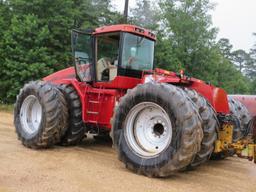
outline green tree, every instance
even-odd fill
[[[232,50],[233,46],[230,42],[229,39],[225,38],[221,38],[217,43],[218,46],[221,52],[224,57],[230,60],[232,59]]]
[[[0,31],[1,38],[0,39],[0,59],[1,63],[0,70],[1,87],[0,100],[4,100],[9,102],[13,102],[16,94],[18,93],[19,88],[23,86],[23,83],[32,79],[39,79],[48,74],[66,67],[72,65],[72,61],[70,45],[70,30],[74,28],[80,28],[95,27],[104,24],[108,24],[115,23],[120,14],[111,10],[110,0],[68,0],[64,1],[60,0],[33,0],[29,1],[25,0],[4,0],[0,2],[0,22],[1,26]]]
[[[10,20],[11,14],[11,13],[9,9],[9,7],[6,1],[4,0],[0,0],[0,27],[1,25],[0,32],[1,37],[4,32],[8,27],[10,23],[11,19]],[[0,42],[2,39],[3,38],[0,38]]]
[[[256,43],[255,43],[252,49],[251,48],[249,55],[250,53],[250,59],[246,66],[245,65],[246,69],[246,72],[249,77],[253,80],[256,80]],[[254,33],[253,34],[256,38],[256,33]]]
[[[222,61],[218,68],[219,68],[219,74],[220,76],[218,82],[223,85],[224,88],[231,93],[250,93],[251,82],[248,78],[244,76],[242,72],[246,72],[246,66],[251,62],[251,58],[249,54],[245,51],[241,49],[233,51],[232,50],[233,47],[229,40],[230,39],[223,38],[219,40],[217,44],[219,49],[221,53],[224,58],[220,60]]]
[[[140,25],[144,27],[149,28],[157,33],[157,40],[155,56],[155,61],[156,67],[160,67],[166,69],[174,71],[178,71],[185,68],[186,74],[209,81],[215,85],[225,88],[230,93],[245,93],[249,92],[249,84],[247,79],[236,69],[234,64],[231,62],[232,54],[232,46],[228,39],[221,38],[216,44],[215,38],[216,40],[217,29],[212,27],[211,16],[209,12],[214,6],[207,0],[161,0],[159,4],[161,11],[156,8],[149,0],[139,0],[137,6],[132,12],[132,22]]]
[[[233,52],[232,53],[232,57],[231,59],[235,65],[239,70],[241,73],[245,67],[250,60],[250,55],[243,50],[242,49],[238,49],[240,50],[237,50]]]
[[[8,5],[5,0],[0,0],[0,27],[1,25],[0,30],[0,37],[1,35],[0,42],[0,46],[2,46],[4,42],[3,41],[3,35],[5,31],[8,27],[10,25],[11,19],[11,15]],[[0,51],[0,76],[1,74],[1,63],[3,63],[4,56],[3,58],[2,54],[3,52],[1,49]]]
[[[136,25],[138,25],[145,28],[150,29],[153,31],[155,31],[159,28],[158,23],[159,25],[158,20],[158,13],[159,11],[153,3],[149,0],[140,0],[135,2],[137,2],[135,8],[131,9],[131,13],[130,22]]]
[[[45,40],[49,35],[49,31],[47,27],[39,27],[39,19],[34,15],[25,15],[21,17],[14,16],[11,21],[11,23],[8,30],[5,31],[3,35],[3,44],[1,45],[2,55],[4,59],[3,63],[1,64],[1,68],[0,85],[1,89],[0,98],[5,102],[12,102],[15,98],[21,86],[22,87],[26,81],[27,82],[31,80],[36,80],[54,71],[51,68],[52,65],[57,62],[51,58],[51,56],[46,47],[47,42]]]
[[[4,0],[0,0],[0,36],[1,36],[0,41],[0,103],[3,102],[3,101],[5,97],[4,96],[8,90],[6,87],[1,86],[6,82],[3,82],[3,79],[5,75],[4,71],[5,69],[4,61],[5,63],[4,51],[2,48],[4,44],[4,39],[3,37],[5,32],[8,28],[10,24],[11,20],[11,16],[9,8],[7,2]],[[8,80],[8,77],[7,78]]]
[[[245,69],[245,71],[249,78],[251,79],[252,83],[252,93],[255,94],[256,94],[256,42],[252,48],[251,47],[250,54],[250,61],[246,64]],[[253,36],[256,37],[256,33],[253,33]]]
[[[211,17],[208,13],[214,6],[207,0],[163,0],[159,3],[162,10],[163,26],[167,36],[172,45],[176,59],[179,63],[174,63],[176,66],[180,64],[184,65],[188,73],[195,76],[209,80],[205,75],[205,71],[208,67],[209,64],[208,59],[211,49],[213,43],[216,35],[216,29],[212,28]]]
[[[68,0],[64,1],[60,0],[33,0],[29,1],[25,0],[9,0],[11,8],[16,15],[23,15],[32,14],[38,17],[39,21],[39,27],[47,27],[49,31],[49,35],[46,40],[47,45],[46,46],[48,50],[51,54],[52,59],[56,60],[58,62],[53,67],[54,70],[58,70],[68,66],[68,65],[72,64],[70,54],[70,30],[74,28],[89,28],[96,27],[103,24],[113,23],[112,15],[110,11],[110,0],[105,1],[101,0]]]

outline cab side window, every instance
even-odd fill
[[[93,65],[92,64],[92,39],[90,34],[87,34],[73,31],[72,34],[72,48],[74,59],[75,65],[77,72],[77,74],[78,76],[81,81],[88,82],[92,81],[92,73],[91,75]]]
[[[97,81],[110,81],[114,79],[117,75],[118,60],[120,35],[119,33],[114,33],[110,34],[97,36],[97,55],[96,62],[97,60],[96,67],[96,73]]]

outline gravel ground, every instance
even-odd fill
[[[183,191],[188,192],[223,192],[221,191],[230,192],[256,192],[256,165],[246,160],[235,158],[229,158],[219,161],[211,161],[193,171],[182,172],[168,178],[162,179],[156,179],[134,174],[127,170],[122,163],[118,161],[115,151],[111,147],[111,143],[97,142],[90,140],[84,141],[81,145],[74,147],[57,147],[47,150],[33,150],[23,147],[16,137],[13,124],[13,117],[11,113],[0,112],[0,192],[22,191],[26,192],[35,191],[50,191],[75,192],[84,191],[88,192],[95,191],[103,192],[108,191],[114,192],[127,191],[131,192],[136,191],[140,192],[145,191],[178,192]]]

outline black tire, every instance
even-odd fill
[[[211,156],[211,160],[222,160],[229,156],[230,155],[226,152],[227,153],[223,152],[219,152],[217,153],[213,153]]]
[[[237,125],[240,124],[240,126],[236,126],[234,127],[233,136],[233,142],[237,142],[240,139],[247,136],[249,133],[250,132],[248,124],[251,119],[251,117],[247,109],[242,103],[237,100],[233,98],[229,97],[229,105],[231,114],[233,114],[239,121],[239,123],[236,123]]]
[[[199,150],[203,135],[201,125],[201,119],[192,102],[183,90],[175,86],[161,83],[145,83],[147,84],[140,85],[129,91],[121,100],[115,111],[114,117],[112,121],[113,125],[111,134],[114,146],[117,148],[119,158],[126,166],[126,167],[134,172],[151,177],[166,177],[177,171],[182,169],[191,163],[195,155]],[[172,124],[172,140],[168,147],[156,156],[148,158],[138,155],[129,145],[126,138],[124,128],[125,130],[125,123],[126,117],[130,110],[141,102],[150,102],[155,103],[163,108],[167,113]]]
[[[64,97],[62,93],[53,85],[49,83],[41,81],[37,81],[35,82],[31,82],[25,85],[21,90],[17,98],[14,110],[14,122],[18,139],[22,142],[24,146],[31,148],[47,148],[59,142],[61,137],[67,129],[67,120],[68,116],[66,102]],[[21,123],[23,114],[22,115],[21,108],[23,103],[25,99],[31,96],[37,98],[41,106],[42,110],[41,121],[39,127],[37,131],[31,134],[27,132],[24,128],[24,123]]]
[[[59,88],[62,92],[64,95],[67,102],[69,116],[68,123],[68,128],[64,135],[61,139],[61,143],[60,144],[65,146],[74,145],[78,144],[85,137],[85,133],[86,129],[83,123],[82,118],[82,110],[80,98],[72,85],[68,85],[64,84],[60,86],[59,87]]]
[[[202,122],[202,127],[204,135],[201,145],[201,149],[196,155],[194,159],[188,167],[190,169],[195,167],[205,162],[210,158],[212,153],[213,153],[215,142],[217,139],[217,131],[219,127],[219,123],[216,114],[215,110],[213,108],[205,98],[197,93],[195,90],[192,90],[185,88],[185,91],[195,104],[198,107],[199,113],[203,121]]]

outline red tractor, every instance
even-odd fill
[[[229,155],[240,154],[243,149],[248,148],[250,152],[255,145],[248,137],[251,133],[248,123],[250,119],[249,114],[234,114],[230,108],[235,105],[232,98],[228,102],[228,97],[225,91],[201,80],[188,77],[182,73],[175,73],[160,69],[154,69],[154,46],[156,38],[153,33],[145,29],[131,25],[115,25],[102,27],[92,30],[80,31],[72,30],[72,49],[75,67],[71,67],[57,72],[46,77],[41,81],[37,81],[26,84],[17,97],[15,108],[15,126],[18,137],[24,145],[30,148],[46,148],[55,144],[74,145],[81,141],[88,132],[102,136],[110,134],[114,146],[118,152],[119,158],[131,171],[153,177],[163,177],[185,168],[194,168],[211,158],[223,158]],[[251,159],[254,153],[248,152],[245,157]]]

